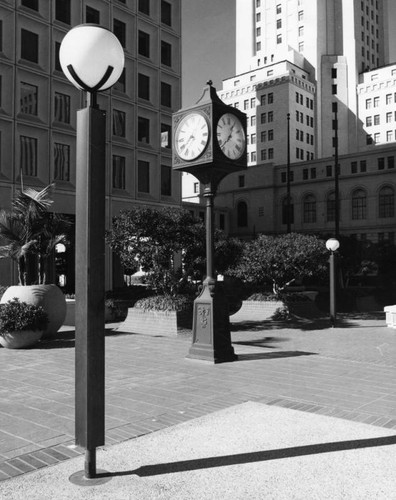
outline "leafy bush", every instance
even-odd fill
[[[48,317],[44,310],[41,306],[36,306],[25,302],[21,302],[17,297],[5,303],[0,304],[0,332],[5,333],[26,330],[44,330],[48,323]]]
[[[279,321],[287,320],[289,318],[290,314],[290,312],[287,306],[282,306],[277,308],[271,317],[272,320]]]
[[[156,296],[151,296],[141,299],[136,302],[134,307],[137,308],[147,310],[175,311],[180,311],[187,310],[192,308],[193,302],[193,297],[189,295],[179,295],[175,296],[161,295],[154,295]]]
[[[249,296],[247,300],[254,301],[278,301],[280,300],[286,303],[305,302],[311,300],[306,295],[294,293],[282,293],[278,294],[262,292],[258,292]]]

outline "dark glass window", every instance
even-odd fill
[[[316,221],[316,200],[314,196],[313,195],[309,195],[305,197],[303,204],[303,217],[304,223],[315,223]]]
[[[248,225],[248,208],[246,202],[242,201],[238,203],[237,208],[237,223],[238,227],[247,227]]]
[[[113,188],[118,189],[125,190],[125,157],[117,155],[113,155],[112,161],[113,173]]]
[[[383,157],[379,157],[381,158],[378,158],[378,170],[383,170],[385,167],[385,159]]]
[[[138,140],[139,142],[143,142],[149,144],[150,142],[150,120],[146,118],[138,116]]]
[[[290,224],[294,223],[294,208],[293,199],[290,199],[290,203],[289,205],[288,201],[286,196],[283,200],[282,207],[282,224],[288,224],[288,220],[290,217]]]
[[[140,160],[138,162],[138,191],[144,193],[149,193],[150,191],[150,166],[149,162]]]
[[[124,68],[120,77],[114,86],[114,89],[125,93],[126,87],[126,75],[125,68]]]
[[[70,123],[70,96],[62,93],[55,92],[54,113],[54,120],[59,122],[66,123]]]
[[[71,4],[70,0],[56,0],[55,5],[55,19],[64,23],[70,25],[71,21]]]
[[[172,105],[172,89],[171,85],[167,84],[168,83],[161,82],[161,104],[162,106],[171,107]]]
[[[144,32],[139,30],[138,37],[138,52],[139,54],[149,58],[150,56],[150,35]]]
[[[39,44],[39,38],[37,34],[21,28],[21,58],[25,60],[37,63],[39,62],[39,56],[38,52]]]
[[[172,7],[170,3],[164,0],[162,0],[161,3],[161,22],[166,25],[171,26],[172,24],[172,14],[171,9]]]
[[[37,8],[39,7],[38,2],[38,0],[22,0],[20,4],[31,9],[36,11],[40,10]]]
[[[138,73],[138,97],[147,100],[151,99],[150,98],[150,78],[146,75]]]
[[[328,177],[332,177],[332,172],[333,168],[332,165],[327,165],[326,168],[326,176]]]
[[[172,180],[172,168],[169,166],[161,165],[161,195],[166,196],[171,196],[172,192],[171,188],[172,186],[171,182]]]
[[[380,190],[379,195],[379,217],[384,218],[390,217],[394,217],[395,212],[394,207],[394,192],[393,188],[389,186],[385,186]]]
[[[60,45],[62,45],[58,42],[55,42],[55,70],[59,71],[63,71],[62,70],[59,57]]]
[[[163,65],[170,66],[172,65],[172,46],[168,43],[164,41],[161,41],[161,62]]]
[[[86,6],[86,23],[100,24],[100,12],[97,10],[89,6]]]
[[[59,143],[54,143],[54,180],[70,181],[70,147],[71,146]]]
[[[143,13],[149,15],[150,15],[150,0],[139,0],[138,3],[138,10]]]
[[[243,175],[239,175],[238,178],[238,187],[240,188],[245,187],[245,176]]]
[[[37,176],[37,139],[30,137],[24,136],[20,136],[20,169],[23,174],[27,176]]]
[[[126,24],[118,19],[114,19],[113,22],[113,31],[115,35],[116,35],[122,46],[123,47],[127,46],[126,45]]]
[[[352,220],[361,220],[367,218],[367,199],[365,191],[361,189],[357,189],[359,190],[355,190],[352,196]]]
[[[20,112],[22,113],[32,115],[37,115],[38,101],[38,87],[34,85],[28,84],[30,83],[21,82]]]
[[[118,110],[114,109],[113,112],[113,135],[116,136],[121,137],[125,137],[126,123],[126,116],[125,112]]]
[[[166,124],[161,124],[161,147],[164,148],[171,148],[171,126]]]
[[[387,158],[387,168],[394,168],[395,163],[394,160],[394,156],[390,156],[388,157]]]

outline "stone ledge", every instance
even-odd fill
[[[185,333],[186,330],[191,330],[192,326],[192,310],[178,312],[172,311],[146,310],[132,307],[128,309],[128,313],[124,322],[119,325],[117,331],[121,332],[141,334],[167,336],[176,336],[180,333]]]

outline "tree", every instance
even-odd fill
[[[295,233],[291,233],[277,237],[261,235],[256,239],[246,244],[239,262],[231,272],[231,274],[250,283],[261,284],[272,282],[273,292],[277,295],[296,280],[314,276],[319,276],[326,271],[326,265],[328,258],[328,252],[323,241],[314,236]]]
[[[66,236],[70,223],[62,217],[56,214],[48,213],[53,201],[51,197],[55,184],[50,184],[40,191],[30,188],[23,188],[17,194],[13,201],[11,210],[0,209],[0,236],[4,244],[0,248],[0,258],[12,258],[18,265],[19,285],[40,284],[45,284],[48,271],[50,257],[56,244],[66,241]]]
[[[106,241],[115,253],[119,255],[123,266],[131,270],[138,270],[140,266],[146,273],[146,282],[160,293],[167,295],[174,295],[178,293],[182,284],[182,279],[181,269],[175,269],[174,262],[174,256],[176,252],[186,253],[191,245],[195,245],[196,237],[195,225],[197,222],[189,212],[179,208],[167,207],[160,209],[155,209],[148,207],[135,207],[129,210],[122,210],[118,216],[113,218],[112,230],[106,232]]]

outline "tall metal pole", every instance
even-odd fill
[[[291,204],[290,181],[290,113],[288,113],[287,116],[287,233],[291,233]]]
[[[105,444],[104,401],[105,362],[104,355],[104,310],[105,288],[104,280],[105,258],[105,135],[105,113],[96,106],[94,95],[89,95],[89,102],[87,107],[77,112],[77,159],[76,170],[77,174],[76,197],[76,343],[75,347],[76,395],[75,420],[76,444],[86,449],[85,460],[85,479],[96,478],[96,448]]]
[[[331,251],[329,260],[330,266],[329,273],[330,271],[330,318],[332,327],[335,327],[336,323],[336,261],[335,263],[336,258],[335,253]]]
[[[334,138],[334,147],[335,155],[334,153],[335,160],[334,169],[334,178],[335,200],[335,238],[338,239],[339,237],[339,221],[340,217],[339,210],[339,175],[338,152],[338,104],[333,102],[333,111],[335,115],[334,120],[334,129],[335,133]]]

